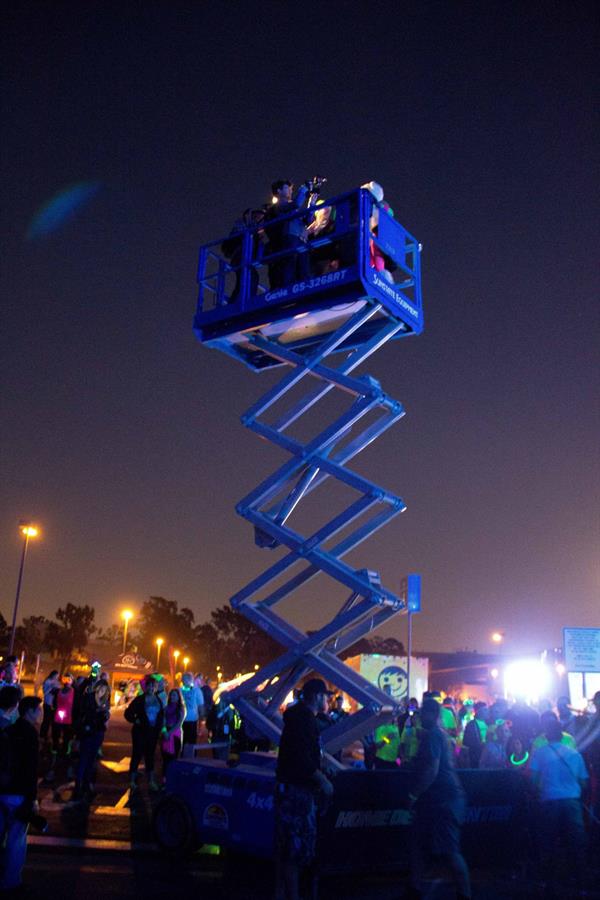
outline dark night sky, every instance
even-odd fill
[[[510,650],[527,651],[560,642],[562,625],[600,626],[598,557],[599,503],[597,164],[593,99],[594,17],[592,3],[261,3],[13,3],[2,24],[2,478],[0,518],[0,610],[10,618],[19,560],[18,519],[31,515],[45,532],[29,553],[21,611],[51,615],[63,602],[92,603],[102,625],[115,621],[118,609],[158,593],[192,608],[200,621],[274,558],[255,549],[250,527],[235,515],[233,504],[282,459],[239,424],[239,415],[272,381],[197,343],[192,332],[197,245],[226,233],[242,208],[267,200],[272,178],[327,174],[332,194],[374,178],[383,184],[398,219],[422,241],[426,329],[421,337],[389,344],[367,367],[407,409],[407,416],[359,461],[358,469],[404,497],[408,510],[352,556],[351,561],[379,569],[390,588],[409,570],[424,573],[424,612],[414,625],[417,647],[486,649],[491,628],[504,629]],[[31,217],[56,192],[78,181],[100,181],[103,187],[74,220],[43,240],[25,240]],[[333,611],[329,582],[321,580],[295,610],[299,622],[316,624],[315,606]],[[404,636],[403,620],[387,631]]]

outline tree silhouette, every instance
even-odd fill
[[[372,637],[360,639],[340,655],[343,660],[362,654],[376,654],[392,656],[406,656],[406,651],[402,642],[393,637],[385,637],[376,635]]]
[[[147,659],[152,659],[156,652],[156,638],[161,637],[165,642],[165,648],[174,647],[194,658],[194,614],[190,609],[185,607],[179,610],[177,602],[158,596],[152,596],[144,602],[141,608],[135,631],[136,639],[142,653]]]
[[[2,613],[0,613],[0,648],[5,652],[8,646],[10,634],[9,630],[8,625]]]
[[[74,650],[83,651],[87,644],[89,636],[95,632],[96,628],[93,623],[95,616],[95,610],[87,605],[79,606],[69,603],[63,608],[59,608],[56,612],[56,618],[60,624],[56,622],[49,622],[46,633],[46,642],[49,650],[57,653],[61,661],[61,673],[71,659]]]
[[[223,606],[211,611],[211,624],[214,630],[216,647],[221,668],[226,678],[241,673],[252,671],[256,665],[261,666],[271,661],[282,652],[282,647],[269,635],[239,613],[227,606]]]
[[[122,641],[122,627],[115,623],[114,623],[104,629],[99,628],[96,635],[97,639],[112,645],[119,646]]]
[[[195,672],[201,672],[206,676],[215,677],[217,665],[222,665],[221,658],[221,644],[219,638],[218,632],[214,625],[209,622],[197,625],[194,630],[194,641],[192,653],[193,667]]]
[[[16,647],[18,651],[23,650],[28,654],[33,656],[44,651],[47,646],[47,632],[50,622],[43,616],[30,616],[24,618],[21,625],[16,629]]]

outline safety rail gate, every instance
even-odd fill
[[[284,555],[230,599],[231,606],[273,637],[283,647],[283,653],[230,693],[229,699],[260,733],[278,743],[282,725],[279,709],[287,694],[309,673],[315,671],[357,701],[359,710],[326,729],[322,735],[323,748],[332,754],[399,713],[399,706],[393,699],[338,658],[361,637],[417,604],[410,591],[420,591],[419,576],[409,576],[400,595],[383,586],[377,572],[350,567],[343,558],[406,508],[403,499],[351,470],[347,464],[404,415],[402,404],[387,395],[373,376],[353,374],[355,369],[390,340],[421,329],[419,246],[393,218],[375,237],[385,242],[385,252],[400,262],[405,281],[413,281],[411,300],[418,312],[418,321],[398,303],[398,295],[380,291],[368,269],[372,253],[373,197],[365,190],[342,196],[342,203],[353,197],[358,201],[353,234],[358,258],[353,264],[362,283],[354,301],[339,308],[339,293],[332,298],[327,290],[310,292],[311,316],[323,316],[313,334],[298,341],[286,339],[298,315],[305,313],[303,293],[287,286],[297,303],[279,312],[270,307],[267,324],[258,324],[255,312],[261,308],[263,320],[270,301],[266,290],[249,297],[247,278],[232,310],[227,308],[222,265],[215,278],[216,305],[207,311],[202,308],[207,247],[202,248],[199,275],[202,296],[194,327],[202,342],[238,356],[255,369],[284,364],[289,369],[280,381],[242,416],[242,424],[291,455],[289,459],[237,504],[236,511],[254,526],[256,545],[266,548],[288,548]],[[321,573],[350,590],[348,598],[331,621],[309,634],[286,620],[276,607]],[[336,479],[357,497],[313,533],[301,533],[288,522],[302,500],[330,479]],[[287,434],[292,425],[314,410],[333,389],[349,400],[333,422],[306,442]],[[246,255],[241,267],[260,264],[251,255],[252,232],[243,236]],[[267,422],[266,414],[282,401],[286,408],[274,421]],[[338,215],[336,221],[345,229],[351,218]],[[279,331],[269,333],[267,325],[280,322]],[[238,343],[223,344],[231,337]],[[243,341],[243,357],[237,352]]]

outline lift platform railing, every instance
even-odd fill
[[[224,319],[229,319],[271,306],[281,300],[286,302],[331,288],[341,289],[359,279],[370,284],[376,293],[380,291],[396,302],[404,302],[416,326],[421,308],[419,245],[415,238],[378,203],[367,189],[358,189],[321,202],[316,206],[301,209],[206,244],[200,248],[198,271],[199,294],[196,324],[199,331],[204,324]],[[308,276],[288,284],[279,284],[276,280],[277,266],[289,258],[308,255]],[[279,249],[275,237],[282,227],[296,220],[302,221],[309,233],[306,243],[298,248]],[[384,256],[387,267],[378,270],[375,257]],[[231,248],[226,255],[223,247]]]

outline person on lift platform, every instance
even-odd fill
[[[242,275],[241,267],[243,251],[243,234],[246,229],[255,228],[252,244],[252,260],[258,260],[262,254],[263,247],[267,239],[261,226],[265,217],[265,208],[247,208],[243,213],[241,218],[235,222],[229,236],[221,245],[221,250],[224,256],[229,259],[231,267],[235,269],[236,277],[235,285],[230,297],[226,302],[231,303],[235,302],[239,297],[241,289]],[[250,267],[250,296],[256,296],[259,282],[259,276],[255,267]]]
[[[299,217],[268,227],[266,231],[269,242],[269,254],[286,250],[291,251],[287,255],[269,264],[269,278],[271,290],[308,278],[310,274],[309,255],[306,251],[308,243],[307,228],[307,217]],[[315,178],[302,184],[294,196],[292,180],[282,179],[272,182],[273,204],[267,211],[265,218],[266,223],[306,206],[311,206],[316,202],[320,188],[326,179]]]

